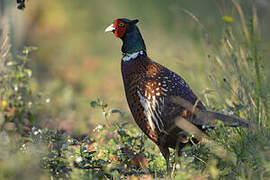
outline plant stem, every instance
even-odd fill
[[[263,125],[262,119],[261,119],[263,111],[264,109],[264,113],[269,120],[268,106],[268,102],[267,97],[263,91],[264,90],[262,82],[263,80],[263,78],[260,66],[261,66],[260,57],[259,58],[258,47],[258,25],[257,10],[255,2],[255,0],[253,0],[252,8],[253,14],[252,22],[251,26],[252,40],[252,47],[251,45],[253,55],[254,65],[256,76],[256,94],[257,118],[261,126],[262,125]],[[262,110],[261,103],[262,102],[264,107]]]

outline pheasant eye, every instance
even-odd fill
[[[117,25],[121,27],[124,26],[124,23],[121,22]]]

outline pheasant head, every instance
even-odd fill
[[[130,20],[125,18],[121,18],[113,21],[113,22],[110,26],[105,29],[105,32],[113,32],[116,37],[121,39],[123,41],[122,52],[125,54],[131,54],[135,52],[143,51],[146,52],[146,49],[144,41],[136,24],[140,21],[136,19],[134,20]]]

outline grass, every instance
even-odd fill
[[[91,111],[101,115],[95,117],[97,122],[102,122],[92,130],[86,129],[86,134],[55,128],[53,121],[58,118],[53,116],[52,110],[57,113],[61,113],[61,106],[55,108],[47,93],[41,92],[39,85],[33,79],[32,70],[29,65],[31,61],[30,56],[32,52],[38,50],[33,47],[27,47],[18,55],[4,56],[9,48],[7,33],[2,33],[1,37],[0,52],[1,60],[5,61],[5,70],[0,78],[0,123],[1,127],[0,134],[0,179],[124,179],[136,179],[143,178],[154,179],[165,178],[166,171],[165,162],[157,147],[144,135],[134,123],[127,123],[130,115],[124,108],[112,108],[100,98],[85,103]],[[180,157],[172,154],[171,159],[175,169],[172,175],[174,179],[268,179],[270,175],[270,165],[269,96],[270,88],[267,82],[265,58],[259,32],[259,20],[257,14],[256,4],[251,4],[251,16],[245,15],[238,1],[233,0],[232,4],[238,15],[232,16],[225,15],[220,19],[224,24],[222,38],[209,44],[208,40],[203,42],[204,50],[207,55],[211,72],[209,76],[212,85],[199,96],[209,109],[231,114],[249,120],[253,125],[248,129],[227,127],[220,122],[213,131],[208,132],[210,142],[206,145],[202,143],[184,148]],[[72,102],[72,101],[73,91],[68,88],[64,91],[66,98],[63,102]],[[54,101],[59,94],[61,83],[55,85],[55,91],[58,95],[52,94]],[[197,17],[187,10],[189,16],[197,23],[203,24]],[[221,151],[228,154],[225,159],[218,155]],[[235,25],[239,17],[239,26]],[[70,122],[66,121],[64,125],[68,126]],[[65,67],[79,68],[69,65]],[[77,121],[82,121],[76,116]],[[72,82],[74,77],[70,76]],[[72,106],[70,103],[65,106]],[[221,147],[220,151],[216,147]]]

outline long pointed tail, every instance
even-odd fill
[[[240,126],[243,127],[247,127],[245,128],[249,127],[249,123],[248,121],[241,118],[229,115],[226,115],[222,113],[211,111],[201,111],[202,115],[207,117],[204,117],[208,119],[208,121],[211,120],[217,119],[222,121],[227,125],[236,127]]]
[[[184,99],[178,96],[172,96],[171,98],[172,102],[173,102],[180,105],[185,108],[189,111],[193,113],[196,117],[190,121],[194,124],[199,125],[205,125],[209,124],[212,125],[216,124],[213,121],[217,119],[222,121],[226,124],[230,126],[235,126],[235,127],[239,126],[244,127],[249,127],[250,125],[250,123],[246,120],[242,119],[238,117],[227,115],[217,112],[205,110],[202,110],[196,107],[196,102],[195,105],[193,105],[191,103]]]

